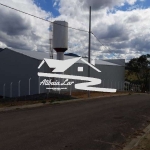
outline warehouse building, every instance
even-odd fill
[[[0,95],[10,97],[12,97],[30,95],[47,92],[52,92],[46,90],[45,86],[43,86],[39,84],[43,79],[38,77],[38,72],[42,72],[47,73],[51,72],[51,70],[46,63],[39,69],[38,68],[38,67],[44,58],[50,59],[49,53],[32,51],[18,50],[6,48],[4,49],[0,49]],[[118,90],[123,90],[124,86],[123,85],[124,81],[125,69],[125,60],[123,59],[116,59],[112,60],[96,60],[94,66],[102,72],[98,73],[92,67],[90,70],[90,76],[93,77],[97,78],[102,79],[102,85],[96,85],[100,87],[111,88],[115,88]],[[88,65],[80,60],[74,64],[64,72],[64,74],[82,76],[87,76],[88,74]],[[75,56],[71,56],[65,55],[64,60],[75,58]],[[68,86],[67,91],[74,90],[75,90],[74,85]],[[83,70],[79,72],[78,71],[78,67],[83,68]],[[54,55],[54,59],[57,59],[57,57],[55,53]],[[82,81],[73,81],[77,83]],[[87,62],[87,58],[83,58],[86,60]]]

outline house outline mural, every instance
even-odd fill
[[[81,57],[79,57],[77,58],[70,59],[64,60],[46,59],[45,59],[41,62],[38,68],[39,70],[43,65],[45,63],[47,64],[49,68],[53,69],[52,73],[46,73],[38,72],[38,76],[41,77],[52,77],[64,79],[70,79],[83,81],[87,81],[88,82],[80,83],[76,83],[75,85],[75,89],[82,90],[94,91],[105,92],[116,92],[116,89],[103,88],[95,87],[90,87],[96,85],[101,84],[101,79],[90,77],[77,76],[71,75],[59,74],[64,72],[67,70],[67,69],[80,60],[82,61],[89,66],[98,72],[102,72],[101,71],[91,64],[89,63]],[[78,67],[78,71],[83,71],[83,67]],[[54,89],[52,88],[46,88],[49,89]],[[58,74],[56,74],[57,72]]]
[[[52,69],[52,68],[55,69],[51,72],[55,73],[60,72],[58,73],[62,72],[62,73],[64,72],[74,64],[78,62],[80,60],[92,68],[98,72],[102,72],[93,65],[89,63],[81,57],[77,57],[79,58],[68,59],[66,60],[62,60],[48,59],[44,59],[40,64],[38,68],[39,70],[43,65],[45,62],[48,66],[48,67]],[[78,67],[78,72],[83,72],[83,67]]]

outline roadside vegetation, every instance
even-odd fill
[[[132,83],[140,85],[141,92],[150,91],[150,59],[149,61],[150,57],[150,54],[146,54],[148,55],[143,55],[137,58],[135,58],[131,59],[127,65],[126,64],[125,80]]]
[[[75,99],[84,98],[88,98],[88,94],[87,91],[75,91],[77,92],[72,92],[70,96],[70,93],[58,94],[54,93],[48,94],[45,93],[36,95],[27,96],[12,98],[8,98],[2,99],[1,97],[0,102],[0,107],[6,107],[17,106],[28,105],[41,103],[45,104],[47,103],[51,104],[55,102],[62,101],[70,100]],[[90,98],[92,98],[102,96],[112,96],[125,94],[129,94],[129,92],[120,92],[112,93],[96,92],[90,92]]]
[[[31,96],[27,95],[29,96],[16,97],[12,98],[6,97],[4,100],[1,96],[0,103],[0,107],[5,107],[18,106],[27,105],[41,103],[45,104],[46,103],[52,103],[56,101],[60,101],[67,100],[75,99],[76,98],[66,94],[48,93],[41,93],[43,94],[29,95]]]

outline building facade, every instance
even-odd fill
[[[11,49],[5,48],[7,49],[1,49],[0,54],[0,95],[3,96],[12,97],[23,96],[31,94],[31,95],[39,93],[49,92],[51,91],[46,90],[45,86],[39,85],[39,84],[43,79],[38,77],[38,72],[42,72],[47,73],[51,72],[51,69],[45,64],[44,64],[39,71],[38,67],[39,65],[44,58],[49,58],[49,53],[41,52],[30,51],[20,50]],[[102,79],[102,81],[101,85],[96,85],[99,87],[111,88],[115,88],[118,90],[123,90],[124,86],[125,66],[125,60],[121,59],[123,60],[96,60],[95,63],[95,67],[99,69],[102,72],[98,73],[92,68],[90,68],[90,76],[93,77],[97,78]],[[88,65],[80,61],[74,64],[64,72],[64,74],[82,76],[87,76],[88,74]],[[74,85],[74,83],[72,86],[68,86],[67,91],[74,90],[75,90]],[[64,56],[64,59],[69,59],[74,58],[73,56]],[[82,67],[84,71],[78,72],[78,71],[78,67]],[[81,81],[73,81],[76,83],[81,83]],[[56,59],[56,54],[54,54],[54,59]],[[84,59],[87,61],[87,58]]]

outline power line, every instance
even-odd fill
[[[92,34],[103,47],[105,47],[105,48],[110,50],[110,49],[107,45],[107,47],[98,39],[96,35],[92,32]]]
[[[91,32],[92,34],[102,46],[109,50],[111,49],[107,46],[107,47],[102,43],[101,42],[93,32]],[[115,54],[111,53],[115,56],[116,58]]]
[[[89,33],[90,32],[85,30],[74,28],[75,27],[71,27],[59,24],[45,19],[34,15],[28,13],[15,8],[9,6],[4,4],[0,3],[0,5],[8,8],[19,12],[33,17],[44,21],[47,22],[55,24],[62,26],[67,27],[71,29],[77,30],[83,32]]]
[[[85,30],[79,29],[72,27],[67,26],[53,22],[40,17],[33,15],[28,13],[15,8],[9,6],[4,4],[0,3],[0,5],[8,8],[16,11],[22,13],[33,17],[44,21],[47,22],[55,24],[62,26],[67,27],[71,29],[77,30],[83,32],[89,33],[90,32]],[[92,34],[103,47],[104,45],[104,47],[109,49],[109,47],[107,47],[102,43],[100,41],[95,35],[95,34],[91,32]],[[112,54],[116,57],[113,53]]]
[[[97,39],[97,40],[101,45],[110,50],[110,49],[107,45],[107,47],[102,43],[101,42],[93,32],[90,33]],[[115,56],[116,58],[115,54],[111,53]],[[121,62],[120,59],[119,61]],[[128,60],[127,58],[126,60]]]

